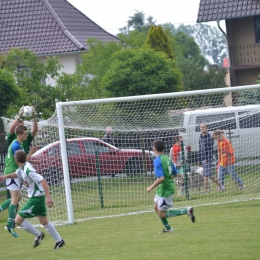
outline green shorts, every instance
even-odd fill
[[[23,218],[32,218],[36,216],[47,216],[47,212],[45,202],[45,196],[42,196],[38,197],[33,197],[29,199],[27,203],[23,206],[19,212],[19,215]]]

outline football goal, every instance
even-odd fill
[[[155,156],[152,149],[153,141],[159,139],[164,141],[165,147],[164,153],[174,159],[173,153],[170,153],[177,136],[182,136],[184,153],[180,153],[179,169],[184,177],[175,181],[175,190],[174,203],[175,207],[206,205],[256,199],[260,199],[260,137],[260,85],[170,93],[92,100],[87,100],[56,103],[56,110],[52,117],[45,121],[39,122],[39,130],[33,144],[39,145],[39,150],[35,153],[34,158],[40,159],[42,163],[34,166],[49,182],[56,206],[49,210],[50,219],[55,223],[72,223],[83,220],[142,213],[152,211],[155,192],[147,193],[145,189],[154,182],[155,178],[153,167],[153,160]],[[207,148],[207,143],[200,143],[202,125],[206,127],[211,139],[215,130],[231,143],[235,158],[234,162],[222,159],[226,156],[221,140],[214,136],[211,160],[211,172],[222,184],[222,189],[210,178],[205,179],[202,171],[197,169],[202,165],[203,155],[200,151]],[[234,165],[232,174],[219,174],[219,165],[224,167]],[[6,132],[12,120],[3,118]],[[30,128],[31,122],[25,122]]]

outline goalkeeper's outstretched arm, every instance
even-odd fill
[[[30,132],[32,136],[35,136],[38,130],[38,127],[37,114],[34,106],[30,106],[32,107],[32,115],[33,123],[33,127]]]

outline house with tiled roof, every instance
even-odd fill
[[[198,10],[197,23],[204,22],[225,20],[225,30],[228,44],[231,86],[236,86],[256,84],[257,79],[260,74],[260,0],[200,0],[199,11]]]
[[[14,47],[25,49],[30,49],[44,60],[49,55],[58,57],[60,62],[63,67],[61,72],[72,73],[75,71],[76,65],[80,60],[80,54],[88,50],[87,40],[90,38],[96,38],[102,41],[119,41],[118,38],[110,34],[103,29],[77,9],[66,0],[0,0],[0,53],[3,53]]]

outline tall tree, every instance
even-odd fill
[[[184,63],[193,63],[196,67],[196,71],[201,70],[203,70],[205,66],[209,65],[209,63],[207,59],[202,55],[200,49],[198,45],[195,41],[193,37],[188,36],[182,32],[180,31],[173,35],[174,40],[174,44],[172,45],[175,50],[175,51],[177,58],[177,63],[180,65]],[[185,73],[185,71],[182,72]]]
[[[88,52],[84,53],[81,57],[82,61],[77,67],[74,80],[76,81],[76,85],[85,88],[85,94],[84,98],[89,98],[87,99],[95,98],[99,98],[104,97],[104,93],[101,82],[104,75],[111,65],[112,61],[112,55],[118,51],[122,49],[122,44],[113,42],[102,42],[96,39],[89,39],[88,41],[89,47],[90,45]]]
[[[193,37],[198,45],[199,45],[202,55],[207,58],[210,62],[212,64],[216,64],[220,66],[222,66],[223,60],[223,58],[228,56],[227,51],[227,42],[225,37],[221,31],[217,28],[208,24],[204,24],[186,25],[181,24],[177,29],[177,31],[181,31],[182,32],[188,36]],[[176,29],[171,32],[176,33]],[[167,25],[168,27],[169,29],[169,25]]]
[[[167,57],[165,53],[161,52],[157,52],[148,47],[143,47],[137,50],[129,49],[121,50],[113,55],[114,59],[109,70],[106,73],[102,80],[102,84],[112,97],[125,96],[130,96],[171,92],[180,91],[182,90],[181,79],[181,74],[178,70],[174,68],[174,62]]]
[[[141,29],[145,24],[145,16],[143,12],[140,12],[136,10],[136,13],[134,15],[129,17],[130,19],[128,20],[127,25],[128,30],[132,27],[136,30],[140,31]]]
[[[160,51],[166,53],[169,58],[173,60],[174,58],[174,54],[172,49],[170,45],[170,42],[166,34],[161,26],[155,26],[153,25],[151,26],[146,39],[145,44],[150,46],[150,47],[156,51]]]

